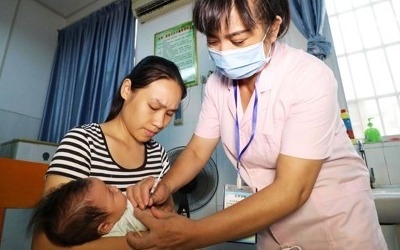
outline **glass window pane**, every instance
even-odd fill
[[[337,56],[344,54],[345,52],[342,36],[341,31],[338,20],[338,18],[334,17],[331,19],[329,19],[329,22],[331,30],[332,36],[335,37],[333,44]]]
[[[348,105],[349,113],[352,125],[353,131],[355,138],[364,138],[364,125],[362,120],[360,119],[361,115],[359,111],[358,104],[358,102],[348,102]]]
[[[379,99],[379,107],[380,105],[382,119],[384,123],[385,133],[387,135],[393,135],[400,134],[400,109],[398,100],[399,99],[394,96],[395,97],[391,97],[383,98]]]
[[[381,131],[382,135],[400,135],[400,0],[328,0],[326,4],[330,27],[344,91],[356,138],[363,138],[365,129],[367,128],[368,118],[373,117],[373,124]]]
[[[328,17],[329,16],[331,16],[337,13],[335,9],[335,6],[333,1],[325,1],[325,4]]]
[[[391,1],[392,7],[393,11],[394,10],[396,18],[398,21],[399,24],[400,22],[399,18],[400,16],[400,1],[398,0],[393,0]],[[326,2],[328,2],[327,0]]]
[[[340,57],[342,58],[338,58],[338,62],[340,71],[340,74],[344,90],[346,99],[349,100],[357,99],[356,98],[354,91],[354,88],[352,82],[351,73],[350,73],[348,64],[347,59],[346,57]]]
[[[390,68],[392,73],[393,80],[395,83],[397,93],[398,92],[400,92],[400,46],[399,44],[397,45],[391,46],[386,48],[387,55]]]
[[[348,57],[349,61],[350,69],[357,98],[364,98],[374,96],[374,91],[369,72],[368,64],[367,66],[365,55],[361,53],[357,53]]]
[[[368,125],[368,118],[373,118],[371,121],[374,125],[377,128],[381,131],[382,131],[382,127],[380,119],[380,115],[376,99],[370,99],[368,100],[360,101],[358,105],[358,106],[360,110],[362,123],[365,131],[366,128],[368,128],[367,123]]]
[[[345,48],[347,53],[358,51],[363,48],[362,47],[362,42],[360,38],[360,35],[358,31],[357,21],[353,12],[347,12],[347,13],[339,15],[339,22],[343,37],[346,38]]]
[[[385,2],[374,5],[373,6],[374,10],[377,20],[377,24],[378,26],[384,43],[389,43],[394,42],[400,40],[400,34],[399,27],[393,12],[392,7],[389,2],[385,1]]]
[[[351,2],[353,3],[353,8],[356,8],[364,6],[369,4],[369,0],[359,0],[355,1],[348,1]],[[330,1],[325,1],[328,2]]]
[[[387,63],[385,55],[383,49],[379,49],[367,52],[367,56],[369,65],[371,70],[370,72],[374,83],[375,83],[375,91],[377,95],[392,93],[394,91],[394,87]]]
[[[370,48],[375,47],[379,45],[381,45],[380,35],[376,25],[376,22],[374,14],[372,8],[369,6],[359,9],[355,12],[359,26],[362,42],[363,40],[364,48]]]
[[[346,0],[334,0],[336,1],[331,1],[335,3],[336,10],[338,13],[341,12],[347,11],[352,9],[352,1]],[[331,0],[327,0],[329,1]]]

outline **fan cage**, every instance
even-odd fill
[[[187,195],[189,207],[190,212],[196,211],[208,204],[215,194],[218,186],[218,181],[219,179],[217,166],[211,157],[206,164],[196,177],[197,185],[194,191],[185,194],[182,190],[183,188],[179,189],[173,196],[175,204],[178,205],[179,201],[183,195]],[[173,165],[173,163],[185,147],[179,147],[171,149],[167,152],[171,166]]]

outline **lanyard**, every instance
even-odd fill
[[[255,84],[254,92],[255,94],[253,110],[252,119],[252,127],[251,136],[249,140],[245,146],[241,151],[240,148],[240,137],[239,124],[237,103],[238,101],[238,96],[237,98],[238,90],[237,81],[234,81],[234,93],[236,109],[235,126],[235,143],[237,155],[237,169],[238,173],[237,178],[237,186],[240,190],[242,184],[241,181],[239,170],[240,162],[243,155],[254,138],[256,128],[257,120],[258,98],[256,87],[257,84]],[[258,81],[258,77],[257,79],[256,83]]]

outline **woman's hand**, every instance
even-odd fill
[[[127,234],[127,240],[129,245],[134,249],[154,249],[172,250],[195,249],[196,230],[195,228],[196,222],[189,219],[184,216],[160,210],[155,207],[151,207],[151,209],[143,211],[138,209],[134,211],[135,217],[139,219],[145,226],[149,228],[149,231],[141,237],[133,232]]]
[[[171,195],[171,190],[167,184],[161,179],[152,195],[150,191],[154,184],[156,179],[153,177],[147,177],[139,182],[135,185],[129,186],[126,191],[127,197],[131,202],[134,207],[138,207],[143,210],[147,207],[153,206],[161,206],[164,211],[166,207],[170,212],[173,206],[173,203]]]
[[[164,203],[160,204],[155,204],[154,206],[158,209],[163,211],[175,213],[177,212],[176,209],[172,194],[170,195],[168,199]]]

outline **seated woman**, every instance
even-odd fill
[[[149,176],[158,177],[162,171],[164,165],[169,166],[168,156],[164,147],[152,138],[169,124],[179,106],[180,101],[186,96],[186,89],[178,68],[173,62],[159,56],[147,56],[138,63],[122,82],[116,95],[112,102],[109,114],[105,122],[85,124],[71,129],[62,139],[46,173],[43,193],[47,194],[54,188],[71,181],[91,177],[99,178],[107,184],[117,186],[124,194],[128,186],[134,185],[144,178]],[[123,250],[131,250],[124,235],[119,237],[103,237],[78,246],[72,247],[72,249],[97,250],[104,249]],[[57,250],[70,248],[54,245],[39,227],[32,235],[32,250]],[[172,196],[168,205],[162,208],[169,210],[173,209]]]

